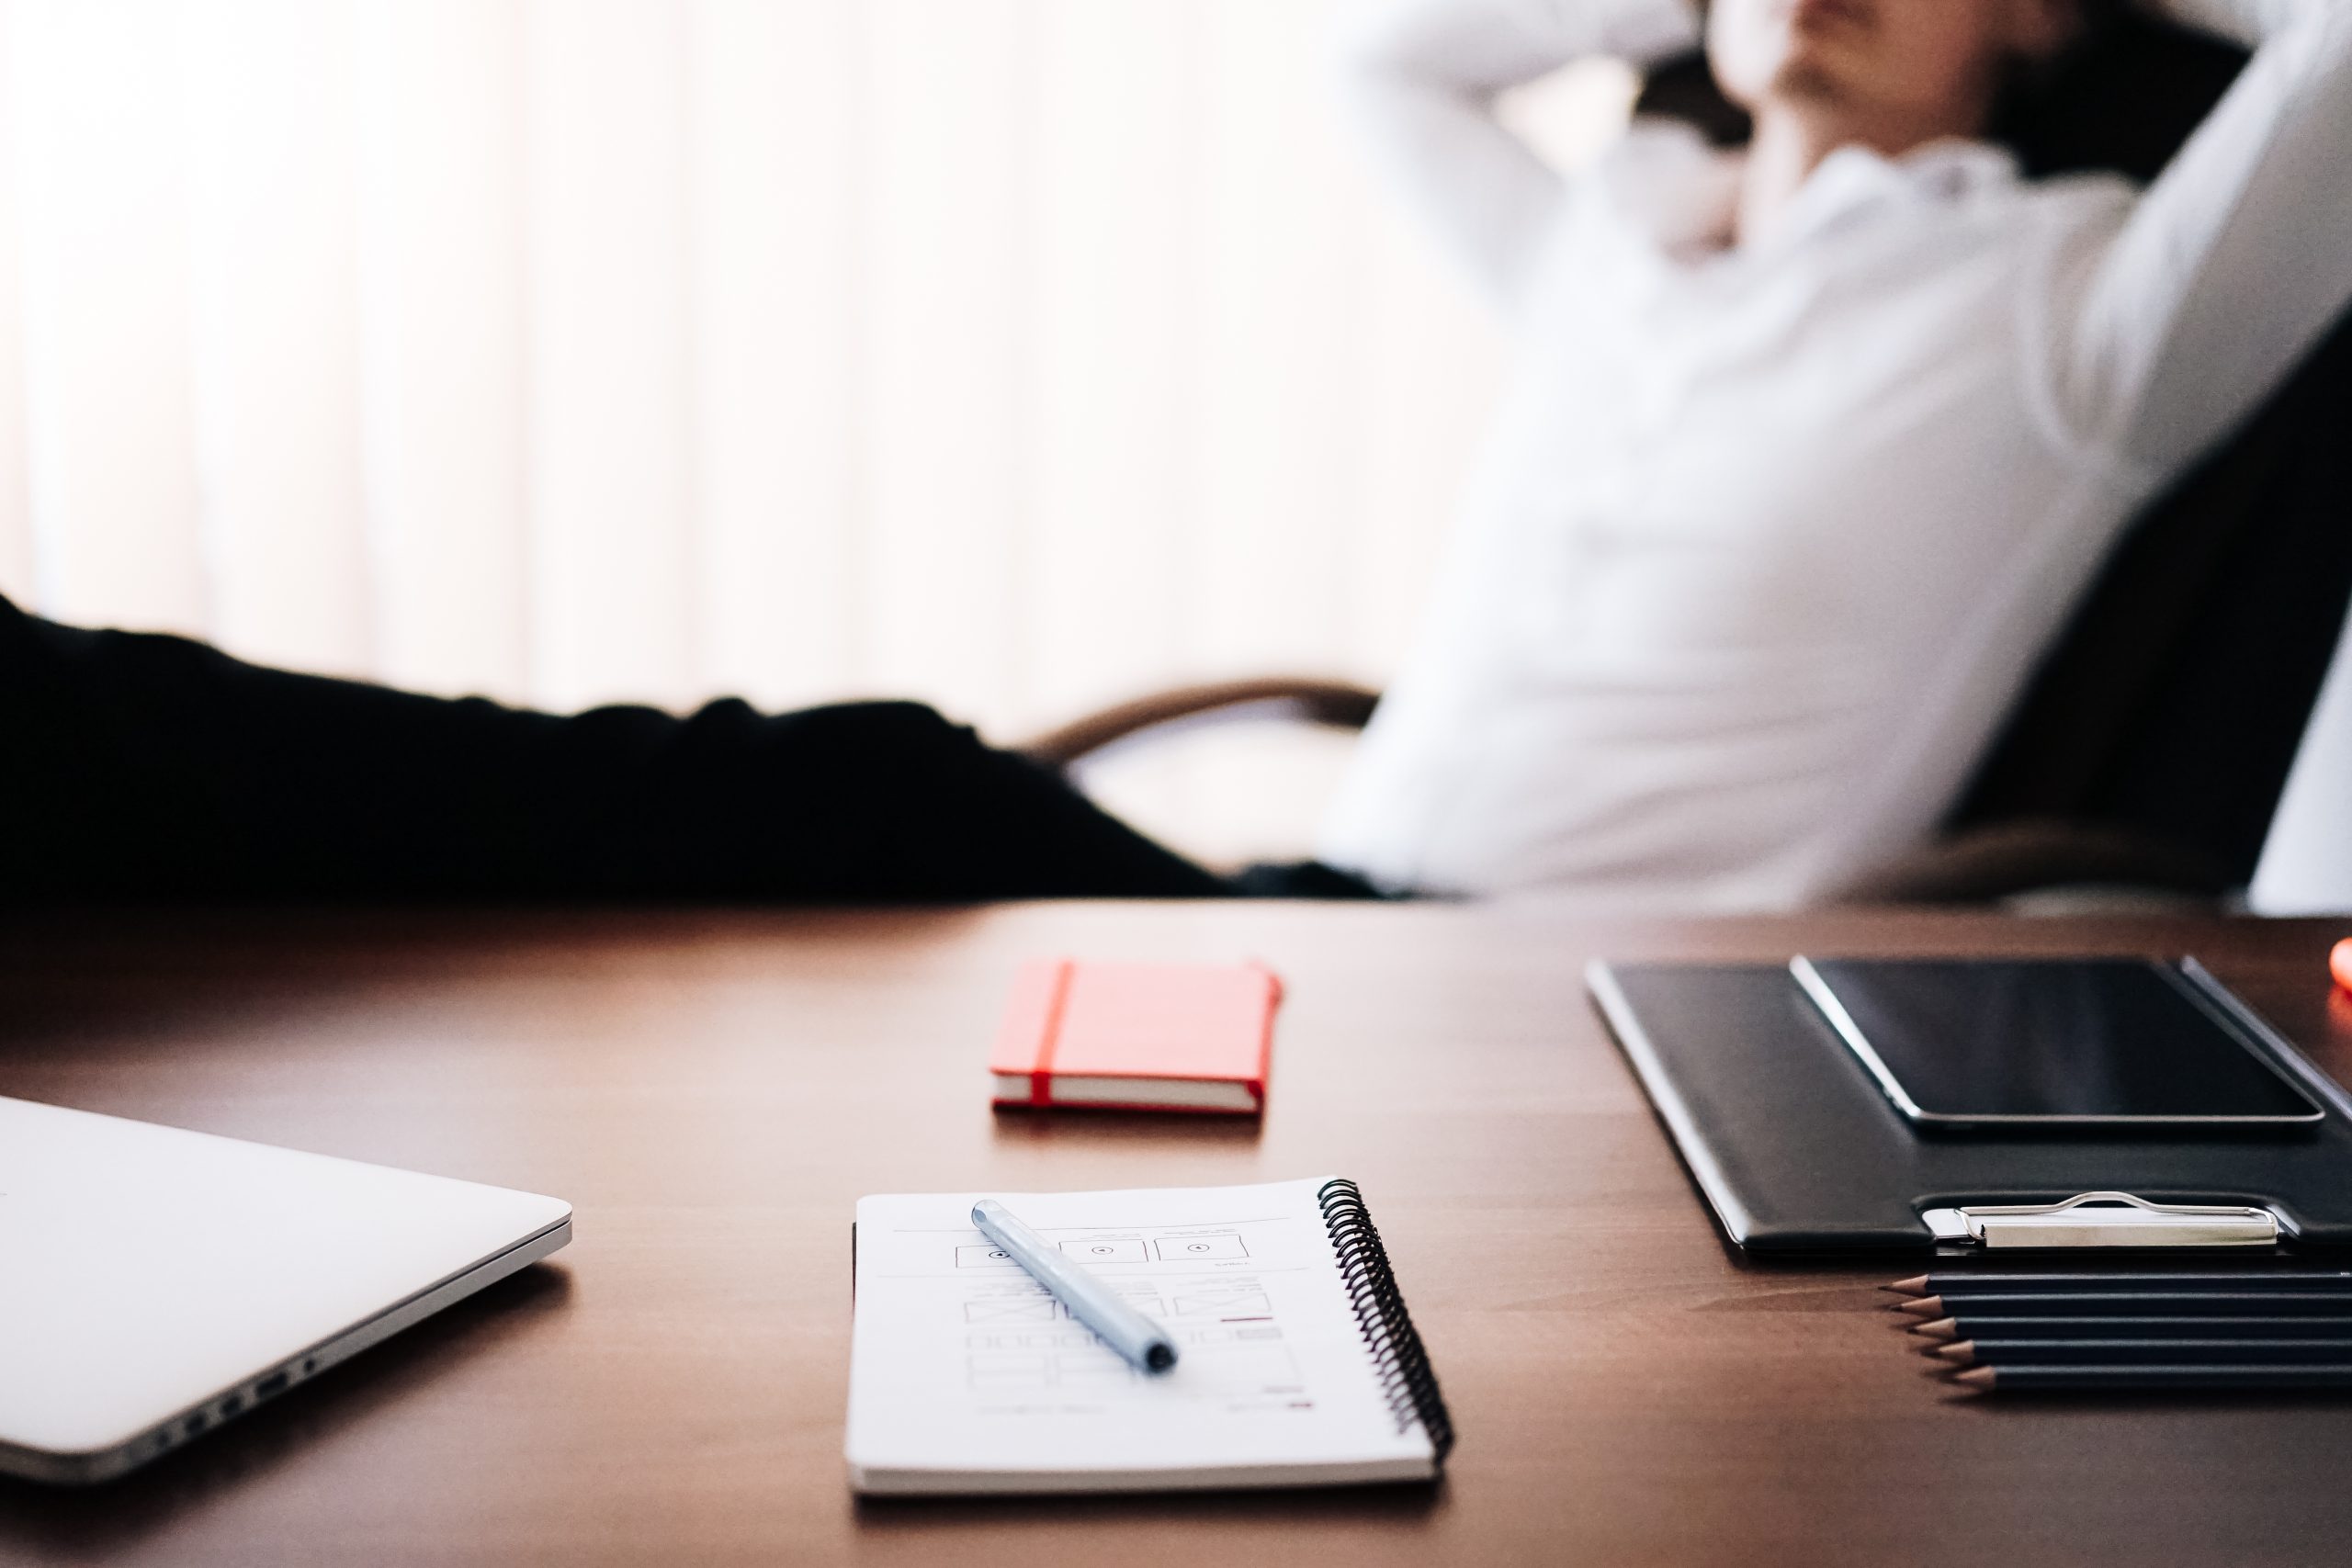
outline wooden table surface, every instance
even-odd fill
[[[2352,1403],[2115,1401],[2039,1406],[1949,1396],[1878,1309],[1889,1266],[1745,1266],[1728,1253],[1579,987],[1588,956],[1778,959],[1792,952],[2194,952],[2340,1077],[2352,1077],[2352,1015],[2329,998],[2325,925],[1856,915],[1724,923],[1580,923],[1534,911],[1261,905],[1049,906],[927,913],[194,914],[15,919],[0,929],[0,1092],[558,1194],[577,1205],[571,1248],[119,1484],[74,1494],[0,1482],[0,1562],[222,1563],[2341,1563],[2352,1560]],[[1325,1173],[1362,1181],[1442,1377],[1461,1439],[1442,1487],[1197,1497],[857,1504],[842,1466],[852,1203],[862,1192],[1236,1183]],[[1057,953],[1180,960],[1266,959],[1290,982],[1264,1122],[989,1112],[982,1059],[1016,960]]]

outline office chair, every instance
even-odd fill
[[[2249,883],[2352,602],[2352,320],[2349,313],[2261,410],[2132,523],[2029,682],[1932,843],[1879,872],[1848,895],[1858,901],[1976,902],[2061,886],[2119,885],[2207,898]],[[2222,95],[2245,60],[2241,51],[2155,21],[2133,18],[2064,62],[1996,128],[2034,175],[2099,167],[2153,179]],[[1064,767],[1114,743],[1200,724],[1277,716],[1355,729],[1369,720],[1378,695],[1344,682],[1279,678],[1193,685],[1137,699],[1062,727],[1025,750]],[[1685,118],[1720,144],[1745,139],[1746,118],[1716,91],[1702,57],[1689,56],[1651,74],[1635,111]]]

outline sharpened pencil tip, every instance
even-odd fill
[[[1906,1300],[1894,1304],[1894,1310],[1926,1319],[1932,1319],[1946,1316],[1947,1313],[1939,1297],[1930,1296],[1914,1300]]]
[[[1957,1320],[1951,1316],[1931,1322],[1914,1324],[1909,1328],[1908,1332],[1939,1341],[1950,1341],[1957,1337]]]
[[[1956,1372],[1951,1380],[1977,1389],[1990,1391],[1997,1385],[1997,1375],[1994,1368],[1980,1366]]]
[[[1964,1366],[1973,1364],[1975,1359],[1973,1342],[1964,1340],[1933,1347],[1925,1353]]]
[[[1926,1294],[1929,1276],[1922,1275],[1896,1281],[1881,1288],[1886,1291],[1910,1297],[1918,1297]]]

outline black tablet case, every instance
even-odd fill
[[[2344,1093],[2323,1078],[2313,1087],[2327,1113],[2317,1127],[2300,1132],[2176,1136],[1920,1134],[1896,1111],[1782,965],[1594,964],[1589,987],[1729,1239],[1751,1253],[1926,1251],[1938,1246],[1920,1212],[1972,1204],[2054,1202],[2093,1190],[2122,1190],[2155,1201],[2269,1205],[2299,1247],[2352,1247],[2352,1124]],[[2316,1072],[2279,1041],[2272,1053],[2300,1080]]]

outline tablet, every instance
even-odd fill
[[[1801,955],[1789,965],[1799,985],[1901,1113],[1915,1123],[1934,1128],[2072,1127],[2297,1128],[2321,1122],[2322,1108],[2272,1062],[2226,1005],[2169,964],[2145,960],[1811,960]]]

